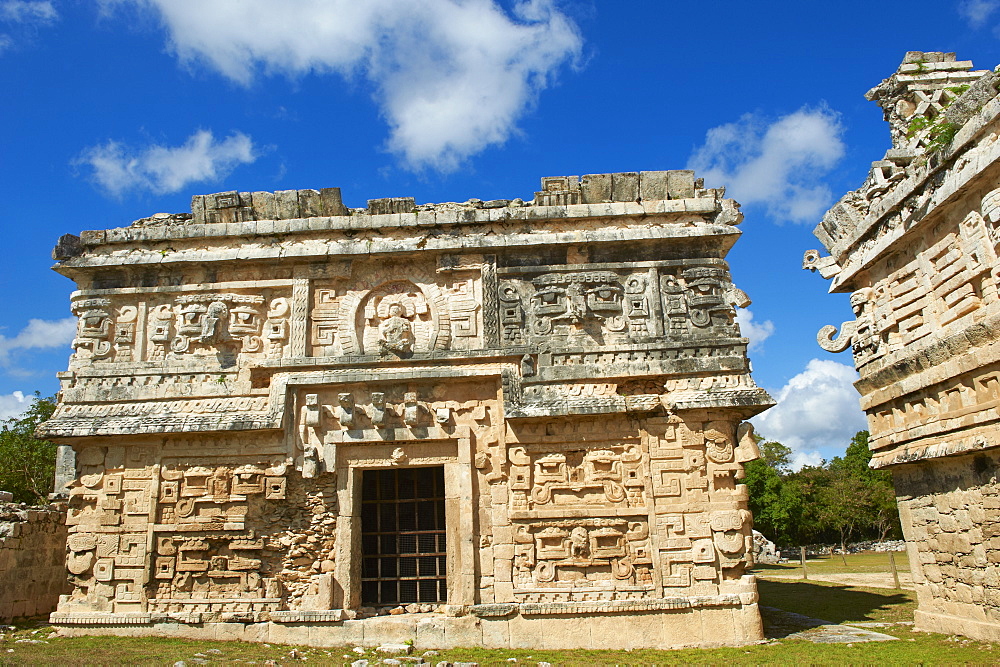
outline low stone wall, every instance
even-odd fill
[[[865,541],[846,544],[847,553],[852,554],[866,552],[906,552],[906,542],[902,540],[888,540],[883,542],[873,541]],[[841,548],[839,544],[813,544],[805,546],[807,557],[820,557],[841,553]],[[785,559],[798,560],[800,553],[800,545],[782,545],[776,549]]]
[[[1000,641],[1000,485],[996,482],[1000,474],[1000,457],[995,450],[899,466],[894,471],[894,480],[919,605],[915,618],[917,627],[927,631],[963,634],[989,641]]]
[[[55,505],[39,507],[10,503],[0,503],[0,621],[46,614],[55,610],[60,594],[68,592],[65,564],[65,548],[67,532],[65,524],[65,510]]]
[[[869,541],[847,544],[848,553],[871,552],[902,552],[906,551],[906,544],[905,540],[889,540],[883,542]]]

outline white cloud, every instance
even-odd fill
[[[749,339],[748,349],[751,350],[759,349],[763,342],[774,333],[775,327],[772,321],[768,320],[761,322],[757,322],[753,321],[753,314],[750,310],[744,309],[737,309],[736,320],[740,329],[741,335]]]
[[[859,405],[859,395],[852,385],[858,376],[853,367],[830,360],[811,359],[804,371],[791,378],[775,396],[778,405],[751,420],[759,432],[768,439],[778,441],[793,449],[793,468],[798,469],[804,464],[817,465],[823,457],[820,450],[828,449],[841,453],[856,432],[867,429],[866,419]]]
[[[0,2],[0,20],[15,23],[31,23],[42,24],[55,22],[59,15],[51,1],[6,0],[5,2]]]
[[[86,149],[76,163],[88,166],[93,170],[92,178],[97,184],[110,193],[117,196],[128,190],[148,190],[160,194],[176,192],[193,182],[222,180],[240,164],[252,163],[258,157],[251,138],[237,131],[222,141],[216,141],[211,131],[198,130],[183,145],[172,147],[155,145],[136,151],[113,141]]]
[[[965,0],[960,2],[958,8],[959,14],[965,18],[973,28],[977,28],[982,26],[990,16],[1000,5],[1000,0]]]
[[[0,421],[21,415],[31,404],[32,397],[27,397],[20,391],[15,391],[10,394],[0,395]]]
[[[806,451],[793,451],[789,465],[793,471],[798,471],[805,466],[811,466],[816,467],[821,466],[824,462],[824,458],[819,452],[814,450]]]
[[[820,181],[843,157],[845,150],[841,137],[843,129],[836,113],[824,107],[813,109],[805,107],[768,125],[757,115],[745,114],[739,121],[712,128],[707,132],[705,143],[692,154],[688,164],[712,186],[726,186],[728,193],[743,204],[762,203],[777,220],[804,223],[815,222],[832,201],[832,191]]]
[[[11,338],[0,335],[0,365],[6,365],[12,352],[16,350],[55,348],[66,346],[73,340],[76,332],[77,320],[72,317],[63,319],[53,320],[30,319],[28,323],[18,334]]]
[[[54,23],[60,17],[52,2],[48,0],[33,1],[17,0],[2,0],[0,4],[0,21],[11,26],[18,36],[17,41],[11,34],[0,33],[0,54],[13,49],[20,39],[29,39],[34,28]]]
[[[414,170],[429,167],[445,171],[456,169],[463,160],[491,145],[502,144],[515,130],[518,119],[529,109],[560,67],[578,57],[582,43],[574,22],[554,7],[554,0],[519,0],[508,12],[494,0],[288,0],[104,0],[105,8],[129,3],[156,11],[168,31],[171,48],[184,63],[201,62],[240,84],[250,85],[259,74],[303,75],[335,73],[349,80],[359,76],[367,79],[391,131],[386,146]]]

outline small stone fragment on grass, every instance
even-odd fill
[[[368,667],[369,663],[369,661],[365,659],[360,659],[351,663],[353,667]]]
[[[376,652],[394,655],[409,655],[412,651],[412,645],[408,644],[393,644],[387,643],[381,645],[376,648]]]
[[[365,649],[363,647],[357,646],[351,650],[355,653],[360,655],[365,653]]]
[[[224,652],[221,649],[213,648],[205,651],[207,654],[220,655]]]
[[[431,657],[435,657],[439,655],[439,652],[434,650],[426,650],[422,655],[422,657],[426,658]]]
[[[187,667],[187,666],[186,662],[182,661],[175,661],[177,662],[173,663],[173,667]]]

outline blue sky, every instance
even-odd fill
[[[810,232],[827,206],[865,178],[870,162],[881,157],[890,140],[880,109],[862,95],[894,71],[907,50],[953,51],[982,70],[1000,64],[1000,0],[810,3],[430,0],[97,0],[0,0],[0,180],[3,196],[0,218],[6,247],[0,313],[0,417],[18,413],[31,392],[55,393],[55,373],[65,368],[73,327],[67,307],[72,283],[50,270],[50,249],[60,234],[120,226],[157,212],[186,212],[191,195],[228,190],[269,190],[339,186],[349,207],[383,196],[414,196],[419,203],[532,196],[544,176],[695,167],[711,186],[725,185],[744,206],[743,236],[729,257],[736,282],[754,301],[741,318],[753,339],[754,377],[782,403],[757,424],[763,434],[792,445],[801,464],[837,455],[864,422],[853,389],[849,356],[825,353],[814,342],[818,328],[851,318],[846,296],[826,294],[826,281],[800,269],[802,252],[819,245]]]

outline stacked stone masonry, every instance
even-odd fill
[[[974,71],[970,61],[957,61],[954,54],[910,52],[895,73],[866,95],[883,108],[894,146],[873,167],[861,189],[846,194],[825,216],[814,232],[831,255],[823,258],[815,249],[805,253],[804,266],[832,280],[831,291],[849,292],[856,319],[820,330],[819,345],[830,351],[852,350],[860,378],[856,385],[868,418],[874,467],[887,467],[893,474],[910,562],[918,592],[917,628],[958,633],[990,640],[1000,639],[1000,490],[996,485],[1000,469],[1000,213],[1000,76],[991,71]]]
[[[754,578],[746,572],[752,536],[742,465],[759,456],[747,419],[773,403],[752,381],[734,309],[750,302],[732,283],[724,257],[738,237],[739,206],[683,170],[545,178],[534,198],[417,205],[411,197],[371,200],[366,209],[346,209],[337,189],[196,195],[190,214],[157,214],[123,228],[64,236],[55,248],[56,270],[77,283],[71,306],[80,323],[55,414],[39,431],[60,444],[58,490],[69,499],[67,563],[72,587],[50,619],[64,632],[233,638],[332,645],[414,641],[418,647],[654,647],[748,643],[762,638]]]
[[[60,596],[68,591],[66,570],[63,557],[67,535],[64,509],[57,506],[33,507],[0,501],[0,621],[8,622],[16,618],[44,615],[54,611]]]

